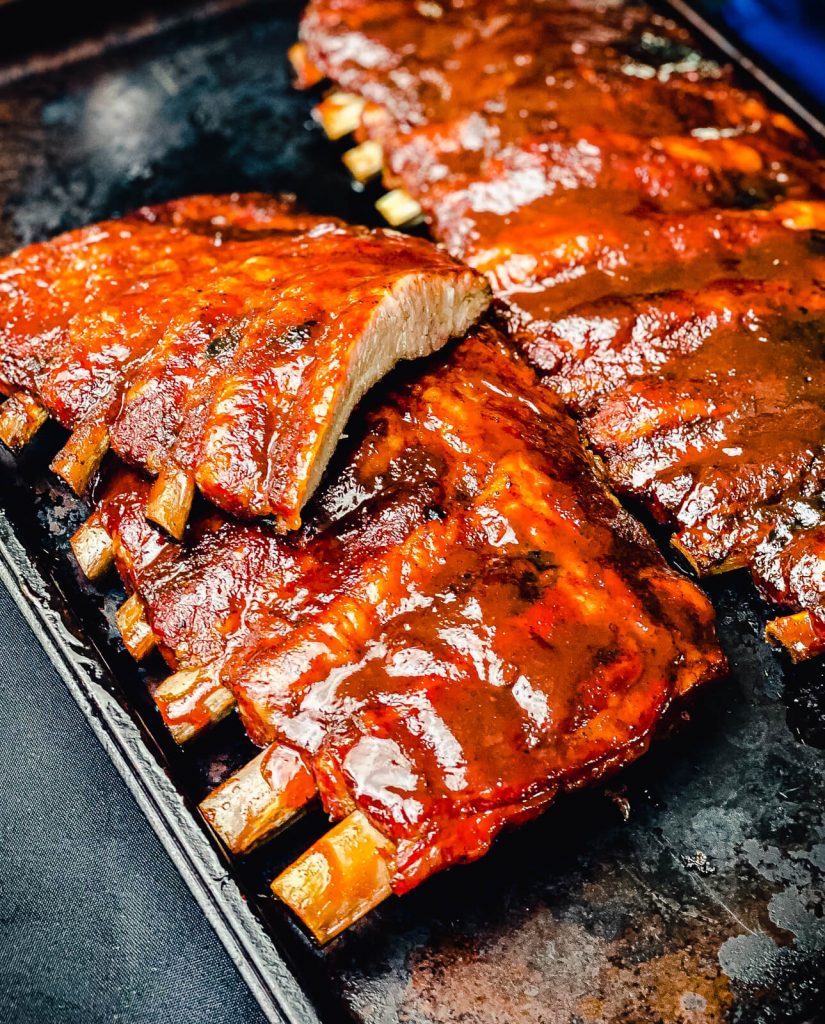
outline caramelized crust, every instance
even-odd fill
[[[418,379],[398,387],[362,417],[363,426],[314,500],[301,533],[286,537],[212,516],[194,525],[183,546],[169,545],[147,565],[139,540],[129,575],[146,608],[152,630],[172,664],[220,663],[220,680],[235,692],[249,733],[260,744],[276,741],[299,750],[309,760],[328,812],[339,818],[358,807],[397,848],[392,886],[401,893],[438,868],[481,855],[502,826],[536,814],[562,788],[585,784],[635,758],[646,748],[652,731],[674,700],[723,670],[724,661],[715,639],[710,605],[691,583],[667,568],[651,541],[601,485],[559,400],[537,383],[496,332],[487,327],[432,362]],[[118,535],[117,512],[106,523]]]
[[[319,225],[319,218],[296,216],[289,200],[254,195],[221,198],[196,197],[138,211],[121,219],[102,222],[23,249],[0,262],[0,277],[4,298],[0,340],[0,372],[4,389],[25,388],[42,395],[54,416],[65,426],[74,427],[118,382],[123,369],[154,345],[162,328],[184,309],[192,309],[192,293],[188,286],[198,275],[202,285],[211,277],[220,277],[220,257],[228,251],[252,256],[251,240],[278,240]]]
[[[59,465],[70,480],[83,482],[108,441],[121,457],[160,476],[164,489],[179,475],[183,481],[172,488],[173,502],[191,502],[192,480],[215,505],[240,516],[272,515],[282,530],[297,527],[301,508],[318,481],[353,403],[400,358],[427,354],[472,324],[487,302],[483,281],[425,242],[294,213],[287,201],[250,197],[196,197],[75,232],[15,254],[0,265],[8,299],[1,331],[0,368],[6,388],[23,387],[35,394],[64,425],[78,429]]]
[[[791,156],[764,134],[699,140],[688,136],[641,137],[614,129],[579,124],[542,135],[521,137],[479,163],[478,170],[453,173],[430,185],[424,202],[431,215],[434,232],[456,254],[471,261],[487,248],[494,236],[519,237],[517,230],[547,220],[575,217],[577,234],[588,224],[613,225],[619,236],[630,218],[652,213],[690,213],[713,207],[749,208],[810,193],[810,163]]]

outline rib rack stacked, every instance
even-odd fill
[[[436,237],[455,255],[486,274],[502,304],[515,341],[578,419],[587,444],[602,457],[612,486],[674,529],[673,542],[700,574],[748,567],[762,593],[788,613],[770,623],[767,634],[799,659],[825,650],[825,458],[823,167],[810,143],[788,119],[735,82],[732,69],[705,57],[687,32],[643,3],[599,0],[312,1],[304,17],[293,61],[306,85],[328,76],[343,89],[322,102],[317,113],[334,138],[353,128],[362,142],[345,160],[361,176],[382,171],[394,189],[381,203],[394,221],[423,211]]]

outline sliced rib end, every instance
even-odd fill
[[[364,395],[402,360],[425,357],[439,350],[451,339],[465,335],[487,309],[491,298],[489,288],[483,279],[469,271],[449,279],[424,273],[406,275],[395,284],[373,314],[352,356],[346,384],[339,394],[328,426],[321,441],[308,476],[301,505],[307,502],[317,487],[352,412]]]

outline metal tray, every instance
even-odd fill
[[[537,822],[502,838],[484,860],[433,879],[403,900],[392,900],[323,951],[316,948],[268,893],[269,879],[326,827],[321,815],[310,816],[262,851],[231,863],[197,817],[196,801],[252,753],[237,722],[229,721],[183,752],[170,741],[147,694],[146,675],[163,672],[159,662],[140,668],[123,652],[110,621],[123,592],[95,587],[80,578],[68,553],[68,538],[87,512],[45,469],[62,433],[50,426],[20,459],[0,455],[5,486],[0,497],[0,574],[270,1019],[307,1024],[353,1020],[375,1024],[539,1024],[808,1022],[825,1019],[825,819],[825,688],[822,662],[791,670],[760,640],[766,612],[743,577],[717,580],[711,586],[734,675],[705,693],[677,733],[604,788],[564,798]],[[233,1],[166,21],[156,18],[70,49],[0,68],[0,194],[4,210],[0,236],[2,250],[136,206],[189,192],[255,188],[295,190],[307,207],[375,223],[371,193],[353,191],[332,147],[310,121],[311,96],[293,93],[284,54],[295,35],[297,9]]]

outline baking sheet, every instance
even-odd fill
[[[730,1022],[819,1021],[825,1004],[825,921],[822,904],[825,873],[825,684],[821,662],[792,670],[760,641],[766,611],[742,576],[711,583],[723,640],[734,667],[733,678],[703,694],[678,733],[603,788],[565,798],[538,821],[500,840],[484,860],[435,878],[402,900],[391,900],[325,950],[318,950],[268,893],[270,878],[326,828],[321,814],[311,815],[263,850],[231,865],[197,818],[196,801],[252,753],[237,722],[230,720],[184,752],[171,743],[146,692],[146,674],[165,672],[157,660],[140,669],[122,650],[110,622],[123,591],[95,587],[80,579],[68,554],[68,538],[87,511],[45,468],[64,435],[51,425],[21,458],[0,457],[6,483],[0,498],[0,572],[268,1015],[274,1021],[433,1024]],[[309,119],[313,96],[293,92],[284,52],[295,36],[298,6],[242,3],[136,34],[122,33],[83,61],[76,45],[65,58],[8,68],[0,94],[0,245],[3,250],[143,204],[191,192],[255,188],[294,191],[310,209],[375,224],[374,191],[353,191],[332,147]]]

